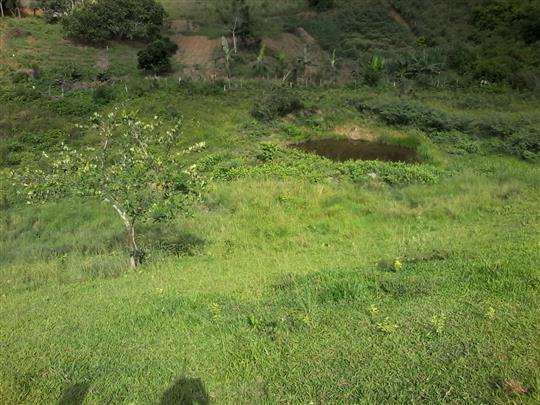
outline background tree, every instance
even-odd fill
[[[178,49],[178,45],[172,42],[167,38],[162,38],[151,43],[144,49],[138,53],[138,67],[143,70],[157,74],[164,73],[170,71],[171,65],[170,58],[175,54]]]
[[[310,7],[318,11],[326,11],[334,7],[336,5],[335,4],[334,0],[309,0],[308,2]]]
[[[186,154],[204,148],[204,143],[198,144],[186,150],[175,152],[181,133],[181,122],[170,128],[165,128],[161,120],[141,121],[136,114],[115,111],[106,116],[95,114],[90,129],[97,132],[101,142],[99,147],[78,151],[63,145],[63,149],[56,157],[50,157],[44,153],[47,163],[46,169],[32,169],[26,168],[19,172],[12,173],[15,183],[21,185],[25,191],[29,202],[37,202],[73,195],[97,198],[109,204],[119,216],[126,229],[130,261],[130,266],[134,268],[141,264],[144,255],[136,243],[135,227],[138,222],[149,220],[159,221],[168,219],[178,211],[183,212],[192,201],[198,197],[203,183],[198,176],[194,166],[185,169],[184,162]]]
[[[91,43],[104,43],[110,40],[152,40],[158,38],[161,30],[166,13],[162,5],[154,0],[96,0],[89,2],[85,2],[75,9],[72,14],[63,19],[63,24],[67,35],[79,40]]]
[[[12,15],[14,17],[16,16],[21,17],[19,0],[0,0],[0,16],[3,17],[8,13]]]
[[[35,4],[44,11],[44,16],[48,23],[53,23],[57,22],[62,18],[72,13],[77,5],[83,1],[81,0],[40,0]]]
[[[233,41],[233,50],[235,54],[237,51],[239,42],[243,45],[247,47],[253,46],[258,42],[255,34],[251,9],[245,0],[231,0],[226,3],[218,6],[217,11],[222,21],[228,28],[231,33]]]
[[[222,48],[225,58],[225,66],[228,79],[229,77],[230,79],[231,72],[230,65],[232,57],[232,51],[229,46],[229,44],[227,40],[224,36],[222,36],[221,41]]]

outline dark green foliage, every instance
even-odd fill
[[[105,82],[109,81],[112,77],[112,75],[107,71],[101,71],[96,75],[96,79],[101,82]]]
[[[248,177],[267,177],[303,179],[313,182],[321,182],[329,178],[343,178],[359,183],[364,183],[375,178],[385,183],[393,185],[399,185],[415,183],[432,184],[437,182],[443,171],[430,165],[375,161],[357,161],[335,162],[328,159],[296,150],[283,148],[266,144],[262,146],[261,152],[256,156],[256,161],[254,165],[242,161],[226,162],[217,162],[208,168],[214,178],[224,180],[232,180]]]
[[[452,46],[448,51],[447,56],[447,64],[448,68],[452,69],[462,75],[466,74],[474,70],[478,57],[478,53],[473,49],[469,46],[464,46],[462,44]]]
[[[65,81],[77,81],[83,78],[84,73],[80,67],[73,63],[70,63],[61,67],[58,71],[58,80]]]
[[[285,88],[277,88],[258,99],[254,104],[251,111],[252,116],[261,121],[269,121],[298,111],[304,108],[304,105],[300,98],[293,92]]]
[[[348,4],[346,8],[337,9],[333,12],[321,14],[313,18],[292,17],[289,22],[289,28],[294,29],[300,25],[315,37],[322,47],[331,53],[335,48],[337,56],[352,58],[357,60],[365,56],[366,51],[371,51],[389,48],[400,48],[411,45],[414,41],[414,36],[407,30],[388,17],[388,10],[378,2],[368,2],[368,4]]]
[[[335,4],[334,0],[309,0],[308,2],[310,7],[318,11],[326,11],[332,9],[335,5]]]
[[[163,7],[154,0],[117,0],[113,2],[106,0],[99,0],[95,3],[90,3],[77,9],[69,16],[63,20],[65,30],[68,36],[81,41],[90,43],[101,44],[111,40],[119,40],[123,39],[134,40],[149,40],[157,37],[162,27],[165,14]]]
[[[94,90],[93,97],[93,99],[96,104],[100,104],[102,105],[107,104],[114,100],[114,90],[111,86],[103,85],[98,87]]]
[[[244,46],[251,47],[256,45],[259,39],[255,33],[255,28],[250,5],[244,0],[227,0],[226,4],[219,4],[216,10],[222,22],[227,26],[228,30],[236,36]]]
[[[532,44],[540,39],[540,5],[537,1],[525,0],[520,1],[512,0],[486,0],[480,5],[474,8],[471,20],[474,26],[479,29],[485,31],[494,31],[523,41],[529,44]]]
[[[80,2],[76,0],[39,0],[36,5],[36,6],[44,11],[44,16],[48,23],[55,23],[59,21],[64,17],[70,14],[72,10],[74,3]]]
[[[403,126],[412,126],[427,132],[430,138],[447,145],[447,151],[457,154],[468,153],[481,153],[481,149],[477,139],[488,138],[494,139],[496,151],[515,155],[530,160],[536,159],[539,153],[540,137],[540,132],[528,122],[523,120],[510,120],[495,116],[473,120],[461,114],[450,113],[428,107],[421,103],[403,100],[392,101],[384,103],[364,99],[356,100],[352,103],[360,112],[374,115],[388,125]]]
[[[169,71],[171,67],[170,58],[176,53],[178,46],[167,38],[162,38],[149,44],[143,51],[138,52],[138,68],[149,72],[158,73],[163,73]]]
[[[540,157],[540,130],[531,128],[529,129],[522,130],[511,135],[506,142],[507,149],[517,155],[526,160],[537,161]]]
[[[194,80],[189,78],[181,80],[178,85],[181,90],[185,92],[192,97],[196,95],[199,96],[215,96],[220,95],[224,93],[224,88],[226,84],[224,80],[208,81]]]
[[[462,130],[466,128],[468,123],[465,119],[432,109],[422,104],[409,101],[399,100],[382,104],[378,104],[359,100],[355,102],[356,108],[361,112],[365,112],[374,114],[387,124],[392,125],[406,125],[413,126],[426,131],[443,131]]]

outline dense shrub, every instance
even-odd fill
[[[112,101],[114,100],[114,90],[113,88],[109,86],[104,85],[98,87],[94,90],[93,97],[93,101],[97,104],[103,104],[101,105],[107,104]]]
[[[37,8],[39,8],[44,11],[44,16],[47,22],[52,23],[56,23],[62,18],[70,14],[73,9],[74,4],[80,3],[82,0],[39,0],[36,4]]]
[[[194,80],[190,78],[186,78],[179,82],[178,85],[181,90],[192,96],[198,95],[199,96],[216,96],[224,93],[224,88],[226,84],[223,80],[210,81],[204,80]]]
[[[531,128],[519,131],[511,135],[505,143],[508,149],[508,151],[519,156],[524,159],[529,160],[538,160],[540,157],[540,130]]]
[[[419,103],[401,100],[389,102],[382,104],[371,103],[360,100],[355,102],[356,108],[361,112],[365,112],[375,114],[384,122],[389,125],[410,125],[426,131],[442,131],[463,130],[468,127],[469,122],[461,117],[457,117],[447,113],[430,108]]]
[[[296,112],[304,108],[304,104],[294,92],[284,88],[278,88],[265,95],[255,102],[251,111],[252,116],[258,120],[263,121],[270,121],[276,118],[285,116],[285,115]]]
[[[88,3],[77,9],[69,16],[63,20],[65,30],[67,35],[81,41],[98,44],[113,40],[126,39],[131,40],[135,39],[144,40],[154,39],[158,36],[162,27],[165,14],[164,8],[154,0],[98,0],[93,3]]]
[[[309,0],[309,6],[314,9],[318,11],[325,11],[330,9],[334,7],[335,5],[335,1],[333,0]]]
[[[170,58],[176,53],[178,46],[167,38],[162,38],[151,43],[144,49],[138,53],[138,67],[143,70],[155,73],[163,73],[169,71],[171,67]]]
[[[245,177],[264,177],[305,179],[314,182],[320,182],[330,178],[341,178],[361,183],[371,181],[375,178],[388,184],[393,185],[420,183],[428,184],[437,182],[443,173],[441,170],[429,165],[411,164],[392,162],[370,161],[358,161],[336,162],[314,155],[291,149],[286,149],[275,146],[265,145],[257,156],[256,165],[251,165],[246,162],[237,162],[233,165],[228,165],[224,162],[211,167],[213,177],[222,180],[232,180]]]
[[[219,2],[216,11],[223,24],[225,24],[229,31],[234,32],[235,36],[239,39],[240,43],[247,47],[252,47],[258,44],[259,40],[258,36],[256,33],[257,30],[253,19],[251,6],[244,0],[228,0]]]

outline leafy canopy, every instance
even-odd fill
[[[181,122],[167,129],[157,117],[149,121],[141,121],[136,113],[120,112],[116,110],[105,117],[96,113],[92,118],[90,129],[97,132],[101,142],[100,147],[88,147],[84,150],[78,151],[65,145],[59,154],[51,157],[44,153],[45,161],[45,168],[33,168],[25,167],[21,171],[12,173],[16,183],[23,186],[28,202],[37,202],[72,195],[94,197],[107,202],[115,209],[127,226],[132,226],[137,220],[164,220],[183,210],[197,197],[204,183],[198,175],[195,166],[185,167],[186,154],[205,148],[204,143],[197,144],[186,150],[178,150],[178,144],[181,133]]]
[[[155,73],[163,73],[169,71],[171,68],[170,57],[175,54],[178,49],[178,46],[167,38],[162,38],[155,41],[150,44],[144,49],[138,52],[138,67],[143,70]]]
[[[71,15],[67,16],[63,21],[64,27],[68,36],[88,43],[104,43],[110,40],[151,40],[157,38],[161,30],[166,13],[162,5],[153,0],[97,0],[93,2],[84,3],[81,7],[76,8]]]

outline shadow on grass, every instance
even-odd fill
[[[210,401],[209,396],[203,383],[200,379],[180,378],[175,381],[173,385],[165,391],[160,401],[160,405],[209,405]]]
[[[90,388],[90,384],[86,383],[77,383],[67,388],[63,393],[57,405],[82,405]]]

